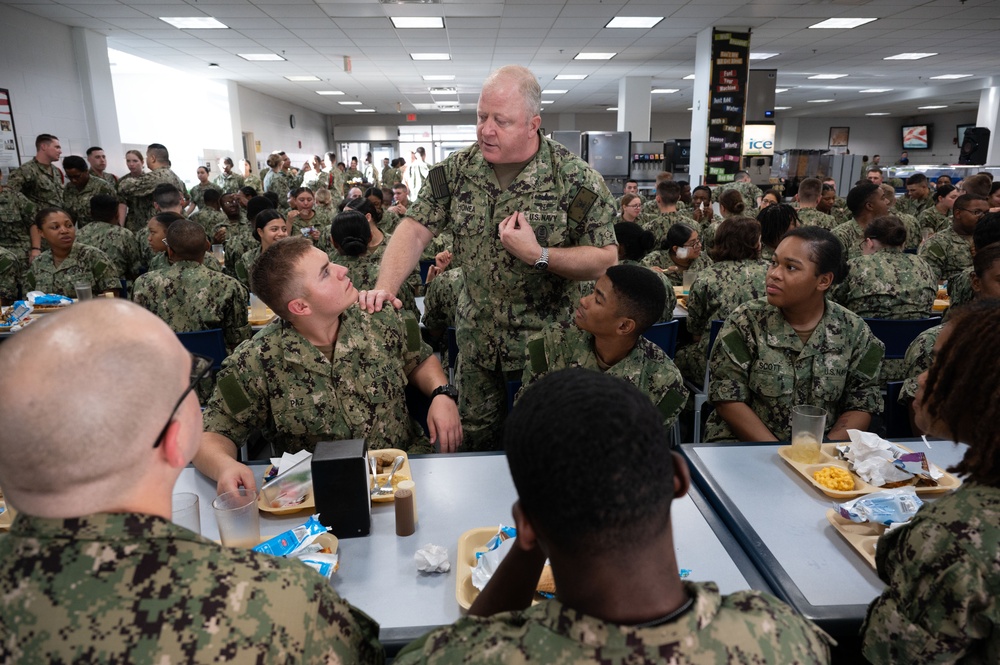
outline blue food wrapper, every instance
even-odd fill
[[[841,504],[834,503],[834,507],[842,517],[858,523],[868,522],[885,525],[907,522],[918,512],[923,503],[916,493],[913,487],[905,487],[875,492]]]
[[[511,538],[515,538],[517,534],[515,527],[500,525],[499,524],[498,533],[489,540],[485,545],[486,551],[480,552],[476,552],[475,556],[477,560],[483,556],[486,552],[495,550],[503,542]]]
[[[27,316],[31,313],[32,309],[31,305],[25,301],[21,300],[15,302],[13,306],[8,311],[6,318],[4,318],[1,325],[4,327],[12,327],[19,326]]]
[[[73,303],[72,299],[65,296],[54,294],[49,294],[35,295],[31,298],[29,293],[29,296],[33,305],[67,305]]]
[[[319,520],[317,515],[312,515],[305,523],[276,536],[254,547],[253,551],[278,556],[287,556],[295,551],[311,536],[325,533],[329,530]]]

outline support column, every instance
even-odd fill
[[[648,141],[650,137],[651,109],[651,77],[627,77],[619,81],[619,87],[617,121],[617,131],[631,131],[631,141]]]
[[[235,170],[239,173],[239,159],[243,157],[242,144],[242,126],[238,85],[236,81],[228,80],[226,82],[231,131],[232,149],[235,165]],[[255,159],[252,151],[254,146],[251,146],[251,154],[247,159],[255,166]]]
[[[105,36],[84,28],[75,27],[71,29],[73,50],[83,95],[85,115],[89,134],[90,144],[102,147],[108,157],[109,169],[112,173],[126,173],[120,134],[108,52],[107,40]]]
[[[988,128],[991,132],[986,165],[994,165],[1000,161],[1000,124],[1000,87],[995,86],[986,88],[981,91],[976,126]]]
[[[693,109],[691,113],[691,139],[689,179],[692,186],[699,185],[704,182],[708,144],[708,129],[710,98],[712,55],[712,40],[713,28],[709,27],[698,33],[696,43],[695,79],[693,89]]]

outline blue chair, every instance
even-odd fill
[[[926,330],[941,323],[941,317],[931,317],[926,319],[906,320],[897,320],[866,318],[864,320],[872,332],[885,345],[885,359],[900,359],[904,357],[907,349],[916,337]]]
[[[510,414],[513,408],[514,403],[514,399],[521,387],[523,383],[519,380],[506,381],[507,401],[507,413]]]
[[[688,383],[688,387],[692,392],[694,411],[693,434],[693,443],[701,443],[701,429],[702,413],[708,400],[710,376],[708,361],[711,356],[712,349],[724,322],[718,319],[711,321],[709,337],[709,343],[707,349],[705,373],[702,386],[696,386]]]
[[[649,340],[658,346],[673,360],[676,353],[677,339],[679,327],[679,320],[675,319],[668,322],[664,322],[656,323],[643,333],[643,337]]]
[[[435,260],[420,260],[419,265],[421,284],[427,284],[427,275],[430,267],[435,264]]]
[[[884,419],[887,439],[894,439],[912,437],[913,433],[910,422],[908,409],[897,402],[903,386],[904,381],[893,381],[887,383],[887,391],[885,402]]]
[[[426,436],[429,436],[429,429],[427,423],[427,417],[430,404],[430,399],[414,386],[407,384],[404,389],[405,399],[409,416],[421,426]]]
[[[189,352],[209,357],[213,359],[212,373],[218,372],[223,361],[228,356],[222,330],[217,328],[208,330],[176,333],[179,340]]]
[[[447,327],[448,351],[449,373],[449,382],[454,383],[455,372],[457,365],[457,358],[459,352],[457,342],[457,335],[455,327]]]

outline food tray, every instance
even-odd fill
[[[873,486],[863,480],[850,470],[847,460],[839,459],[836,449],[837,443],[828,443],[821,446],[821,460],[814,464],[806,464],[789,459],[786,455],[791,446],[783,446],[778,449],[778,455],[808,482],[831,498],[842,500],[849,499],[883,490],[887,488]],[[848,491],[830,489],[816,482],[812,474],[816,471],[828,466],[837,466],[849,471],[855,483],[855,489]],[[938,486],[914,486],[915,491],[919,494],[932,494],[949,492],[958,488],[962,483],[960,479],[950,473],[944,472],[944,476],[940,478]],[[895,444],[900,448],[908,452],[914,451],[899,444]]]
[[[52,313],[64,309],[73,303],[67,303],[62,305],[32,305],[32,313],[37,314]]]
[[[403,456],[405,459],[393,478],[393,489],[395,489],[400,481],[412,479],[412,473],[406,452],[400,449],[390,449],[385,449],[369,450],[369,454],[382,459],[389,459],[388,467],[391,471],[392,460],[397,456]],[[377,497],[372,497],[372,503],[385,503],[394,501],[394,494]],[[377,474],[375,478],[381,485],[388,478],[389,472]]]
[[[312,491],[309,491],[306,495],[305,499],[302,503],[294,505],[278,508],[272,508],[267,502],[263,493],[259,493],[257,500],[259,510],[277,516],[290,514],[306,510],[314,511],[315,507],[315,499]],[[269,464],[264,476],[266,478],[274,466]]]
[[[832,508],[827,510],[826,515],[828,521],[834,528],[865,560],[872,568],[876,568],[875,555],[876,544],[878,539],[885,531],[886,527],[868,522],[862,523],[857,523],[845,518]]]
[[[473,584],[471,579],[472,571],[477,564],[476,553],[486,551],[486,544],[500,531],[498,526],[474,528],[462,534],[458,540],[456,564],[456,600],[463,609],[468,610],[474,601],[478,597],[479,591]],[[532,604],[538,603],[541,597],[536,593]],[[549,569],[550,565],[546,564],[545,569]],[[546,572],[543,570],[543,579]]]
[[[252,326],[263,326],[268,324],[275,319],[275,315],[273,311],[268,308],[265,313],[264,317],[259,319],[255,319],[250,316],[250,308],[248,308],[248,323]]]
[[[949,308],[950,304],[950,300],[944,299],[935,299],[932,306],[932,311],[937,313],[942,312]]]

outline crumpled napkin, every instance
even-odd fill
[[[894,452],[899,450],[896,446],[872,433],[856,430],[847,430],[851,443],[850,447],[838,446],[850,463],[853,471],[866,482],[874,486],[881,487],[888,483],[902,482],[913,478],[912,474],[896,467],[894,463],[897,456]]]
[[[451,567],[448,557],[448,550],[441,546],[428,543],[416,551],[414,557],[419,572],[430,573],[445,573],[449,571]]]

